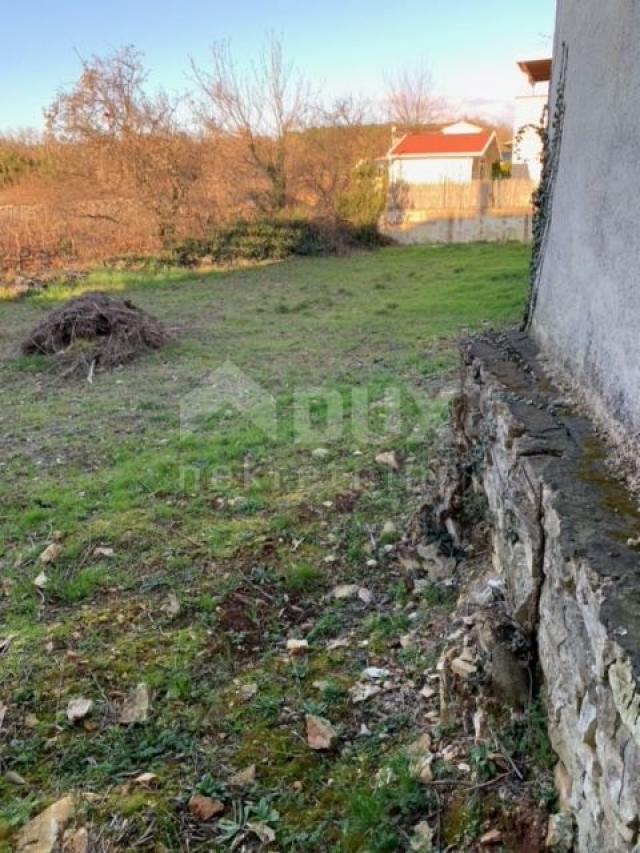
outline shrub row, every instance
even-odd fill
[[[251,261],[280,260],[293,255],[303,256],[341,254],[357,248],[371,248],[382,245],[385,241],[374,226],[355,227],[347,223],[333,223],[305,220],[263,220],[251,222],[241,220],[228,228],[216,231],[206,239],[186,239],[174,249],[174,261],[181,266],[196,266],[204,261],[215,263],[231,263],[242,260]]]

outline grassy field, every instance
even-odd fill
[[[415,698],[438,652],[438,620],[450,604],[442,590],[428,587],[414,597],[400,562],[398,541],[420,498],[421,483],[434,462],[455,372],[457,338],[468,332],[518,321],[525,293],[528,252],[523,246],[389,248],[349,258],[294,260],[272,266],[206,275],[95,273],[84,286],[125,295],[176,329],[175,344],[93,381],[62,379],[43,359],[19,357],[18,344],[36,322],[72,293],[60,285],[18,302],[0,301],[0,355],[3,404],[0,419],[0,700],[7,708],[0,734],[0,849],[11,849],[12,833],[54,799],[69,792],[91,794],[79,800],[76,822],[90,829],[93,850],[259,849],[275,830],[279,850],[395,851],[407,848],[411,826],[434,806],[427,788],[411,777],[403,747],[422,732],[428,704]],[[220,368],[241,383],[257,383],[267,408],[243,412],[210,391]],[[391,686],[365,702],[355,704],[349,692],[365,667],[387,666]],[[327,717],[338,731],[336,745],[326,753],[310,750],[305,737],[305,714]],[[150,706],[146,723],[121,725],[121,705],[139,682],[149,690]],[[199,821],[187,806],[194,793],[219,799],[226,807],[221,821]],[[80,695],[94,701],[90,715],[74,724],[67,721],[67,703]],[[475,831],[473,815],[449,830],[452,845]],[[331,593],[336,584],[359,584],[367,593],[337,600]],[[375,462],[382,451],[396,451],[402,471]],[[288,655],[287,639],[307,639],[307,654]],[[398,639],[415,630],[426,642],[402,647]],[[58,556],[45,567],[39,556],[53,543]],[[233,775],[256,765],[242,782]],[[33,582],[45,570],[44,589]]]

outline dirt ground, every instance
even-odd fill
[[[437,662],[450,634],[461,564],[452,580],[434,582],[408,531],[438,467],[455,375],[457,338],[469,331],[517,321],[525,291],[527,252],[520,246],[463,247],[390,249],[352,258],[304,260],[222,274],[97,272],[75,287],[57,285],[18,301],[0,301],[0,351],[3,403],[0,419],[0,763],[0,849],[13,850],[29,821],[68,794],[75,800],[67,822],[66,849],[113,850],[258,850],[317,851],[476,850],[488,832],[499,832],[494,850],[540,850],[553,791],[549,781],[550,754],[538,710],[525,720],[498,714],[499,741],[477,742],[461,711],[445,724],[440,718]],[[19,342],[47,314],[80,288],[128,298],[177,331],[175,342],[125,367],[62,383],[43,357],[19,355]],[[428,734],[430,759],[411,748]],[[428,783],[415,767],[421,756],[430,766]]]

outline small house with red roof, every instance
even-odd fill
[[[501,152],[495,131],[463,121],[443,127],[439,130],[420,133],[410,133],[394,140],[387,156],[389,180],[391,184],[403,183],[408,185],[435,184],[443,182],[468,183],[474,180],[491,180],[493,164],[500,162]]]

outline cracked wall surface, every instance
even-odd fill
[[[475,469],[475,487],[486,494],[490,512],[495,570],[505,579],[510,612],[536,640],[553,745],[571,780],[570,804],[577,824],[579,850],[620,851],[640,849],[640,551],[627,543],[640,535],[640,514],[624,488],[610,477],[605,464],[605,451],[587,420],[573,413],[541,370],[535,344],[521,332],[479,338],[470,344],[465,355],[459,444],[481,461]]]

